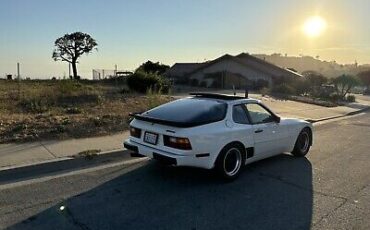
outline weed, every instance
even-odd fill
[[[80,114],[82,113],[82,109],[77,107],[70,107],[66,109],[65,108],[65,113],[68,114]]]
[[[27,129],[27,125],[25,124],[19,124],[15,126],[12,130],[13,133],[18,133],[24,130],[25,129]]]
[[[164,102],[161,99],[161,95],[160,93],[161,89],[160,89],[157,91],[155,91],[151,88],[149,88],[146,93],[146,94],[148,101],[148,108],[150,109],[158,106],[162,104]]]
[[[99,149],[92,149],[90,150],[86,150],[78,153],[77,155],[78,157],[82,157],[88,160],[91,160],[98,155],[99,152],[100,154],[101,150]]]

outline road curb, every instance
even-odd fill
[[[58,157],[53,159],[40,161],[32,163],[28,163],[15,165],[0,167],[0,173],[3,171],[15,169],[19,168],[30,167],[40,165],[46,165],[52,163],[64,161],[74,160],[81,159],[90,160],[88,157],[80,156],[76,154],[76,155],[62,157]],[[127,150],[123,148],[121,149],[114,149],[106,151],[100,152],[92,156],[93,159],[98,158],[102,156],[109,156],[109,154],[115,155],[114,154],[117,152],[121,152]]]
[[[315,123],[329,120],[340,118],[343,118],[344,117],[356,115],[367,111],[370,110],[370,106],[362,109],[347,113],[343,115],[328,117],[317,119],[307,119],[305,120],[311,123]]]

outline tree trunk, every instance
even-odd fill
[[[77,68],[76,61],[72,61],[71,65],[72,64],[73,75],[73,79],[78,79],[77,70]]]

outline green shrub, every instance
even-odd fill
[[[264,87],[259,90],[259,91],[262,96],[264,96],[268,94],[269,94],[270,90],[268,89],[270,88]]]
[[[104,123],[104,121],[99,117],[94,117],[90,118],[90,119],[95,126],[97,127],[101,127]]]
[[[220,81],[216,80],[212,80],[214,81],[212,82],[210,87],[213,88],[221,88],[221,84]]]
[[[169,81],[163,78],[161,78],[159,91],[160,93],[164,93],[166,94],[170,93],[171,89],[171,85]]]
[[[120,94],[126,94],[130,93],[130,90],[126,88],[121,88],[119,91]]]
[[[25,129],[27,129],[27,125],[22,123],[23,124],[18,124],[12,128],[12,132],[14,133],[18,133],[24,130]]]
[[[63,125],[57,125],[54,130],[56,134],[57,133],[63,133],[67,130],[65,126]]]
[[[254,86],[253,88],[257,90],[262,90],[260,89],[267,88],[269,86],[269,82],[265,80],[261,79],[258,79],[258,80],[254,82]]]
[[[149,74],[142,72],[137,72],[133,74],[129,76],[128,75],[127,82],[128,86],[131,90],[136,91],[142,93],[146,93],[147,90],[151,88],[153,89],[157,89],[157,90],[161,89],[167,92],[169,88],[169,84],[163,79],[159,76],[155,74]]]
[[[348,95],[346,99],[348,102],[355,102],[356,101],[356,97],[353,95]]]
[[[196,79],[191,79],[190,81],[190,85],[194,87],[200,86],[199,85],[199,81]]]
[[[288,83],[295,91],[295,94],[298,95],[304,95],[309,93],[310,91],[309,85],[308,85],[306,80],[302,78],[297,78]]]
[[[336,103],[337,102],[342,100],[344,98],[340,95],[335,93],[333,95],[332,93],[329,97],[331,101]]]
[[[68,117],[64,117],[66,118],[63,118],[62,123],[62,125],[67,125],[71,124],[71,121]]]
[[[204,81],[203,81],[198,85],[201,87],[206,88],[207,87],[207,83]]]
[[[285,83],[281,83],[281,84],[273,86],[272,88],[272,92],[278,94],[294,95],[296,93],[295,89],[291,86]]]

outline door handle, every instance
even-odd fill
[[[255,133],[260,133],[264,131],[261,129],[257,129],[259,130],[255,130]]]

